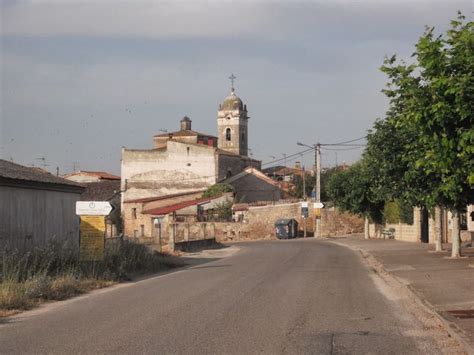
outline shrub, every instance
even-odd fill
[[[232,185],[224,183],[219,183],[209,187],[203,194],[202,197],[206,198],[219,196],[223,194],[224,193],[234,192],[234,189]]]
[[[144,245],[126,241],[119,244],[113,245],[107,248],[104,260],[92,262],[80,262],[76,253],[70,250],[62,250],[58,245],[48,245],[44,248],[37,248],[24,254],[18,251],[3,251],[0,266],[0,310],[28,309],[40,300],[62,300],[90,290],[110,285],[116,281],[128,279],[130,273],[150,273],[185,265],[182,261],[176,257],[152,251]]]

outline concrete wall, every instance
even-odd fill
[[[64,192],[16,187],[0,186],[0,247],[7,246],[23,249],[29,249],[35,246],[44,246],[50,241],[57,241],[73,248],[77,248],[79,244],[79,218],[75,213],[75,203],[80,200],[80,193]]]

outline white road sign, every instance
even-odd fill
[[[321,202],[315,202],[314,204],[314,208],[324,208],[324,204]]]
[[[301,207],[304,208],[308,208],[308,202],[301,202]]]
[[[101,215],[105,216],[109,214],[113,209],[111,205],[108,201],[76,201],[76,215]]]

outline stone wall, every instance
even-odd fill
[[[276,239],[274,225],[277,220],[283,218],[295,218],[298,222],[298,227],[301,237],[303,230],[303,226],[304,220],[301,215],[301,202],[296,203],[280,204],[250,207],[245,214],[243,222],[237,223],[224,223],[216,224],[216,240],[220,241],[243,240]],[[322,209],[322,214],[321,218],[322,222],[322,236],[329,236],[340,235],[363,232],[363,220],[359,217],[340,212],[335,209]],[[314,235],[314,218],[307,218],[307,228],[308,236]],[[314,216],[314,211],[310,202],[309,216]]]
[[[150,215],[142,214],[143,203],[125,203],[122,212],[122,216],[124,227],[124,235],[128,238],[151,238],[153,231],[153,223],[152,219]]]
[[[232,176],[237,174],[243,170],[247,167],[251,166],[260,170],[261,166],[261,161],[255,160],[248,157],[237,155],[230,154],[225,152],[218,152],[218,171],[217,173],[219,182],[227,177],[228,177],[228,172],[230,172]]]
[[[258,233],[264,238],[274,235],[274,224],[278,219],[285,218],[293,218],[297,220],[299,225],[298,228],[302,233],[304,226],[304,220],[301,214],[301,203],[280,204],[258,207],[250,207],[245,217],[252,226],[252,231]],[[363,231],[363,220],[356,216],[340,212],[333,208],[325,208],[321,210],[321,236],[330,236],[355,233],[359,233]],[[315,218],[315,211],[313,207],[313,203],[309,202],[309,217],[306,221],[308,234],[314,234]]]
[[[215,148],[202,145],[189,145],[168,140],[167,149],[149,150],[122,150],[122,163],[121,170],[123,201],[157,196],[161,196],[207,188],[216,182],[216,169]]]

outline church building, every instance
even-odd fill
[[[122,199],[122,204],[130,200],[143,199],[196,191],[202,191],[214,184],[239,173],[248,167],[261,169],[261,162],[248,156],[248,118],[247,108],[236,94],[232,83],[231,92],[219,106],[217,114],[217,125],[218,137],[193,130],[191,118],[185,116],[180,122],[180,127],[178,131],[154,135],[152,149],[122,149],[121,177]]]

